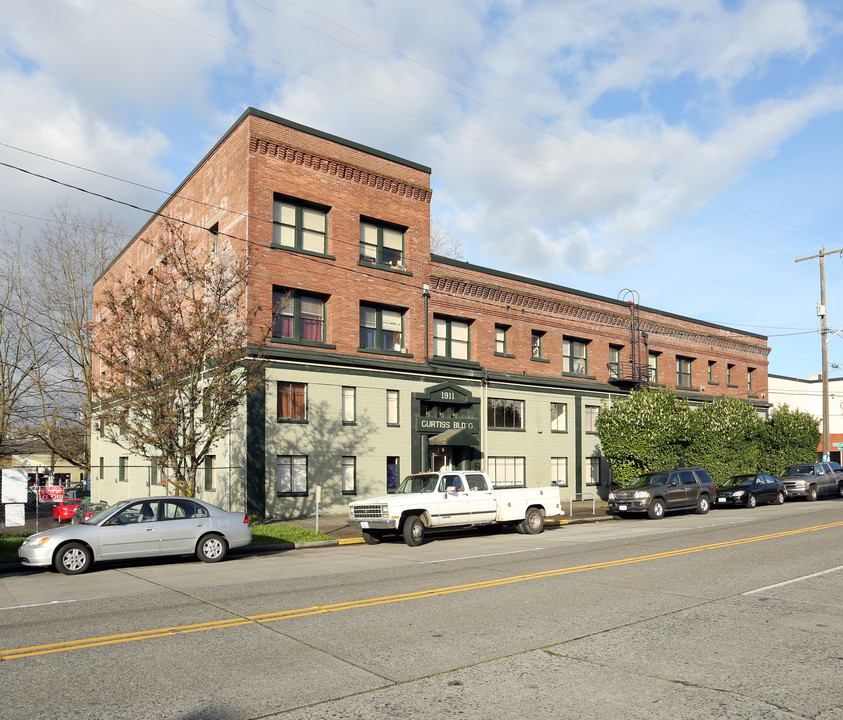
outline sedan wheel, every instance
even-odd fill
[[[777,494],[776,499],[776,504],[780,505],[784,504],[785,500],[785,496],[783,492],[779,491]]]
[[[222,560],[225,556],[227,551],[227,545],[224,539],[220,536],[215,534],[205,536],[201,539],[197,547],[196,554],[199,560],[209,563],[218,562]]]
[[[80,543],[69,543],[59,549],[54,558],[54,566],[57,571],[63,574],[70,575],[79,574],[84,572],[90,567],[92,558],[90,550]]]
[[[748,494],[746,504],[748,508],[755,508],[757,505],[757,497],[753,494]]]

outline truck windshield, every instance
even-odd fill
[[[814,465],[797,465],[786,468],[785,475],[788,476],[805,476],[814,474]]]
[[[396,494],[417,493],[431,493],[435,491],[439,477],[437,474],[420,474],[407,476],[401,483],[396,490]]]
[[[630,484],[630,487],[648,485],[662,485],[666,483],[668,478],[668,473],[654,473],[650,474],[641,475]]]

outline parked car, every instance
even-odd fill
[[[70,521],[79,506],[83,503],[83,499],[70,498],[64,497],[53,509],[53,517],[60,523],[64,521]]]
[[[252,538],[247,514],[226,511],[211,504],[190,498],[178,497],[147,498],[122,501],[81,519],[78,524],[33,534],[20,546],[18,554],[25,566],[52,567],[63,574],[79,574],[89,569],[92,563],[107,560],[194,554],[203,562],[218,562],[224,558],[228,549],[248,545]]]
[[[693,508],[699,514],[707,513],[715,499],[716,491],[713,481],[706,471],[699,468],[679,468],[640,475],[629,487],[609,492],[608,501],[609,512],[624,516],[630,513],[646,513],[652,519],[661,519],[667,511]]]
[[[804,497],[807,501],[814,501],[820,496],[843,496],[843,468],[840,464],[833,462],[811,463],[791,465],[785,469],[779,479],[786,486],[788,498]]]
[[[748,508],[753,508],[760,503],[774,503],[780,505],[785,502],[787,491],[783,483],[776,478],[764,473],[757,473],[732,476],[724,485],[717,487],[716,506],[744,506]]]

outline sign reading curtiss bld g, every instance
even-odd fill
[[[419,419],[419,429],[423,431],[435,431],[439,433],[449,430],[456,429],[462,429],[473,433],[479,431],[479,424],[477,420],[469,419],[437,418],[427,418],[423,417]]]

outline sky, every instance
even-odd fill
[[[92,216],[101,211],[121,221],[129,239],[249,106],[433,168],[431,216],[461,242],[468,262],[614,298],[634,290],[642,305],[766,336],[771,347],[769,373],[804,378],[821,373],[820,272],[817,256],[825,247],[830,376],[843,375],[843,306],[843,254],[843,194],[843,0],[374,0],[0,0],[0,222],[36,238],[53,208],[63,203]]]

